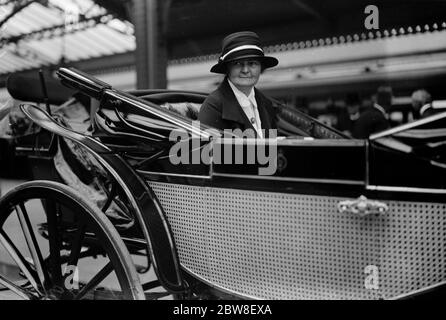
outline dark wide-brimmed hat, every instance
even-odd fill
[[[213,66],[210,71],[214,73],[226,74],[227,70],[226,66],[228,62],[248,58],[255,58],[260,61],[264,69],[276,66],[279,62],[276,58],[269,56],[265,56],[262,47],[261,49],[260,39],[256,33],[249,31],[244,31],[231,34],[225,37],[222,42],[222,51],[219,58],[218,63]]]

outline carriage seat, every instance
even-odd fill
[[[188,102],[170,103],[169,104],[168,102],[161,105],[159,105],[163,108],[181,115],[192,120],[198,120],[198,116],[200,108],[201,108],[201,104]]]
[[[151,94],[140,96],[144,100],[158,104],[161,107],[170,111],[181,115],[189,119],[194,120],[198,120],[198,114],[202,104],[205,99],[207,95],[202,93],[189,92],[177,91],[162,91]]]

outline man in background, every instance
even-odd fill
[[[435,111],[432,107],[432,100],[431,96],[426,90],[422,89],[414,91],[411,97],[412,103],[412,109],[413,119],[416,120],[429,116],[435,113]]]
[[[359,118],[360,114],[360,109],[361,101],[359,95],[356,93],[350,93],[346,95],[345,102],[345,108],[342,108],[340,113],[338,117],[339,118],[338,123],[338,129],[349,136],[352,136],[353,129],[356,122]]]
[[[392,104],[393,95],[391,86],[380,86],[377,91],[375,101],[372,106],[363,111],[356,122],[355,122],[352,134],[354,138],[361,139],[367,139],[371,134],[382,131],[387,130],[390,126],[388,113]]]

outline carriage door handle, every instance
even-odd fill
[[[388,205],[382,202],[367,199],[365,196],[361,195],[360,197],[354,200],[347,200],[338,202],[337,206],[339,213],[345,213],[354,214],[362,217],[375,214],[383,214],[387,213],[389,209]]]

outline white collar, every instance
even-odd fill
[[[422,114],[427,110],[432,107],[430,103],[428,103],[421,107],[420,112],[419,110],[420,115],[424,115]]]
[[[378,110],[383,114],[386,119],[388,116],[384,108],[381,106],[375,103],[374,103],[373,107]]]
[[[255,97],[255,91],[252,87],[251,91],[247,97],[242,91],[240,91],[228,78],[228,82],[237,100],[242,108],[245,108],[250,106],[251,104],[257,107],[257,103]]]

